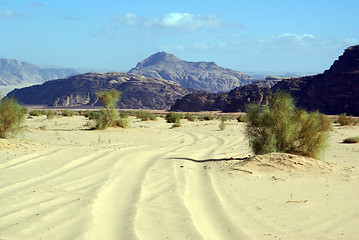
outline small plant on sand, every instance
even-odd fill
[[[228,120],[228,117],[222,117],[221,120],[221,124],[220,122],[219,127],[221,131],[225,130],[226,126],[225,122]]]
[[[165,118],[167,123],[180,123],[180,119],[181,119],[180,115],[174,112],[170,112],[166,114]]]
[[[354,143],[359,143],[359,136],[355,137],[350,137],[343,140],[343,143],[351,143],[356,144]]]
[[[318,158],[326,146],[326,141],[328,136],[328,132],[331,128],[331,121],[325,116],[317,112],[308,113],[303,110],[299,110],[295,108],[294,102],[290,95],[286,93],[279,92],[270,97],[269,106],[248,105],[247,112],[248,121],[246,131],[251,147],[255,154],[264,154],[272,152],[282,152],[289,153],[311,157]]]
[[[29,114],[31,116],[38,116],[42,115],[42,114],[41,110],[37,109],[34,109],[30,111]]]
[[[119,99],[121,93],[116,90],[117,89],[113,89],[109,91],[101,91],[97,93],[98,96],[104,105],[105,109],[103,109],[99,112],[95,119],[96,121],[96,128],[99,129],[104,129],[108,127],[124,127],[122,128],[128,127],[128,123],[127,120],[120,118],[119,113],[117,107],[117,103]]]
[[[181,127],[182,126],[181,123],[177,122],[179,123],[173,123],[173,126],[172,124],[171,129]]]
[[[64,109],[62,112],[62,116],[71,117],[74,115],[74,112],[68,109]]]
[[[240,115],[237,117],[237,121],[240,122],[247,122],[247,116],[245,115]]]
[[[358,123],[356,119],[351,116],[347,116],[347,114],[345,113],[341,114],[340,114],[337,121],[340,125],[341,126],[354,126],[358,124],[356,123]]]
[[[139,110],[131,112],[131,115],[135,116],[137,118],[142,120],[140,121],[147,121],[151,120],[152,121],[156,121],[157,119],[156,115],[150,113],[143,110]]]
[[[47,111],[46,112],[47,119],[53,119],[55,117],[56,113],[56,112],[49,110]]]
[[[196,117],[193,115],[189,113],[187,113],[184,118],[188,120],[189,121],[193,121],[191,122],[196,121]]]
[[[201,116],[198,118],[202,121],[209,121],[214,119],[214,116],[209,114],[206,114]]]
[[[15,136],[17,132],[21,129],[20,125],[24,120],[27,109],[18,105],[16,101],[14,99],[10,98],[5,98],[0,101],[0,138],[6,138]]]

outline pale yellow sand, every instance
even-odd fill
[[[171,125],[160,118],[155,122],[140,122],[132,118],[132,129],[112,129],[101,131],[85,130],[86,120],[82,117],[47,119],[43,116],[26,120],[26,128],[18,140],[0,140],[0,239],[10,240],[27,239],[92,239],[96,240],[119,239],[159,240],[164,239],[212,239],[216,240],[239,239],[357,239],[359,235],[359,144],[349,145],[339,143],[346,137],[359,135],[358,127],[350,128],[335,128],[331,134],[330,145],[324,155],[325,163],[286,155],[271,154],[246,163],[251,152],[243,133],[244,123],[228,122],[225,131],[219,131],[219,121],[201,122],[189,122],[183,119],[181,128],[170,129]]]

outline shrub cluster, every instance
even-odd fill
[[[189,121],[196,121],[196,117],[194,115],[187,113],[186,114],[184,118],[188,120]]]
[[[354,126],[359,122],[356,119],[351,116],[347,116],[347,114],[345,113],[341,114],[340,114],[337,121],[340,125],[341,126]]]
[[[170,112],[166,114],[165,119],[167,123],[180,123],[181,116],[178,114],[174,112]]]
[[[5,98],[0,101],[0,138],[6,138],[15,136],[18,131],[21,127],[20,126],[24,119],[27,109],[18,105],[16,101],[12,99]]]
[[[152,121],[156,121],[157,119],[156,115],[150,113],[143,110],[139,110],[131,112],[131,115],[136,117],[137,118],[142,120],[143,121],[147,121],[151,120]]]
[[[71,117],[74,115],[74,112],[68,109],[64,109],[62,112],[62,116]]]
[[[209,121],[214,119],[214,116],[209,114],[206,114],[201,116],[200,115],[199,120],[204,121]]]
[[[325,148],[329,130],[331,129],[331,121],[325,116],[317,112],[307,113],[306,111],[296,109],[292,98],[286,93],[279,92],[273,95],[270,99],[268,106],[249,105],[246,112],[248,120],[246,131],[251,147],[255,154],[263,154],[273,152],[282,152],[289,153],[311,157],[319,158],[321,152]]]

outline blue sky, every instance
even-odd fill
[[[193,61],[213,61],[221,66],[245,72],[254,71],[305,72],[324,72],[348,46],[359,44],[359,0],[246,0],[223,0],[219,1],[209,0],[167,0],[137,1],[103,0],[99,1],[81,0],[37,0],[33,1],[21,0],[0,0],[0,57],[41,64],[69,67],[80,67],[112,70],[113,71],[128,71],[140,61],[159,51],[171,53],[184,60]]]

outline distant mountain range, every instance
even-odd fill
[[[41,68],[33,64],[12,59],[0,59],[0,86],[17,85],[28,85],[42,83],[51,80],[55,79],[64,78],[72,75],[78,73],[77,69],[67,68]]]
[[[233,88],[246,85],[251,83],[253,79],[252,77],[241,72],[219,67],[215,62],[190,62],[182,60],[171,54],[164,52],[159,52],[138,63],[135,68],[131,69],[128,73],[134,73],[153,78],[161,78],[179,83],[183,87],[187,89],[197,89],[212,92],[219,92],[232,90]]]

